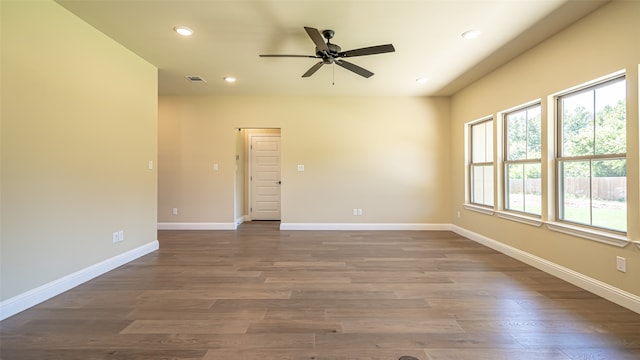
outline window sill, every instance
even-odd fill
[[[463,207],[467,210],[491,216],[497,213],[499,218],[523,223],[531,226],[540,227],[545,223],[547,228],[554,231],[602,243],[618,247],[623,248],[633,243],[640,249],[640,241],[633,241],[628,239],[626,235],[622,235],[580,227],[563,223],[555,222],[547,222],[537,218],[514,214],[502,211],[497,211],[491,208],[470,204],[463,204]]]
[[[524,215],[520,215],[508,212],[498,211],[497,213],[498,217],[508,220],[514,221],[526,224],[531,226],[540,227],[544,223],[541,219]]]
[[[582,228],[566,224],[554,222],[549,222],[545,224],[550,230],[583,238],[623,248],[630,244],[633,241],[629,241],[626,236],[609,233],[596,230]]]
[[[463,205],[466,210],[468,210],[480,213],[487,215],[493,216],[495,212],[492,208],[489,208],[477,205],[469,204],[465,204]]]

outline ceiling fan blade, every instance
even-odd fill
[[[309,77],[315,73],[324,63],[322,60],[314,65],[306,72],[302,75],[303,79],[305,77]]]
[[[392,52],[396,51],[392,44],[387,44],[385,45],[381,45],[368,47],[341,52],[337,55],[340,57],[351,57],[369,55]]]
[[[325,52],[329,52],[329,49],[322,36],[319,30],[315,28],[308,27],[304,27],[307,33],[314,43],[319,51]]]
[[[374,75],[372,72],[354,64],[343,60],[338,60],[337,58],[334,62],[334,63],[344,68],[353,72],[366,78],[368,78]]]
[[[317,56],[307,55],[296,55],[278,54],[260,54],[259,57],[280,57],[299,58],[318,58]]]

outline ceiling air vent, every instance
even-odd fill
[[[200,76],[185,76],[185,78],[192,82],[201,83],[206,83],[206,80],[204,79]]]

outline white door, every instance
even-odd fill
[[[281,214],[280,147],[280,135],[250,135],[251,171],[250,177],[251,187],[251,220],[281,220]]]

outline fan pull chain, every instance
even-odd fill
[[[332,85],[335,86],[335,64],[331,64],[333,65],[332,68]]]

